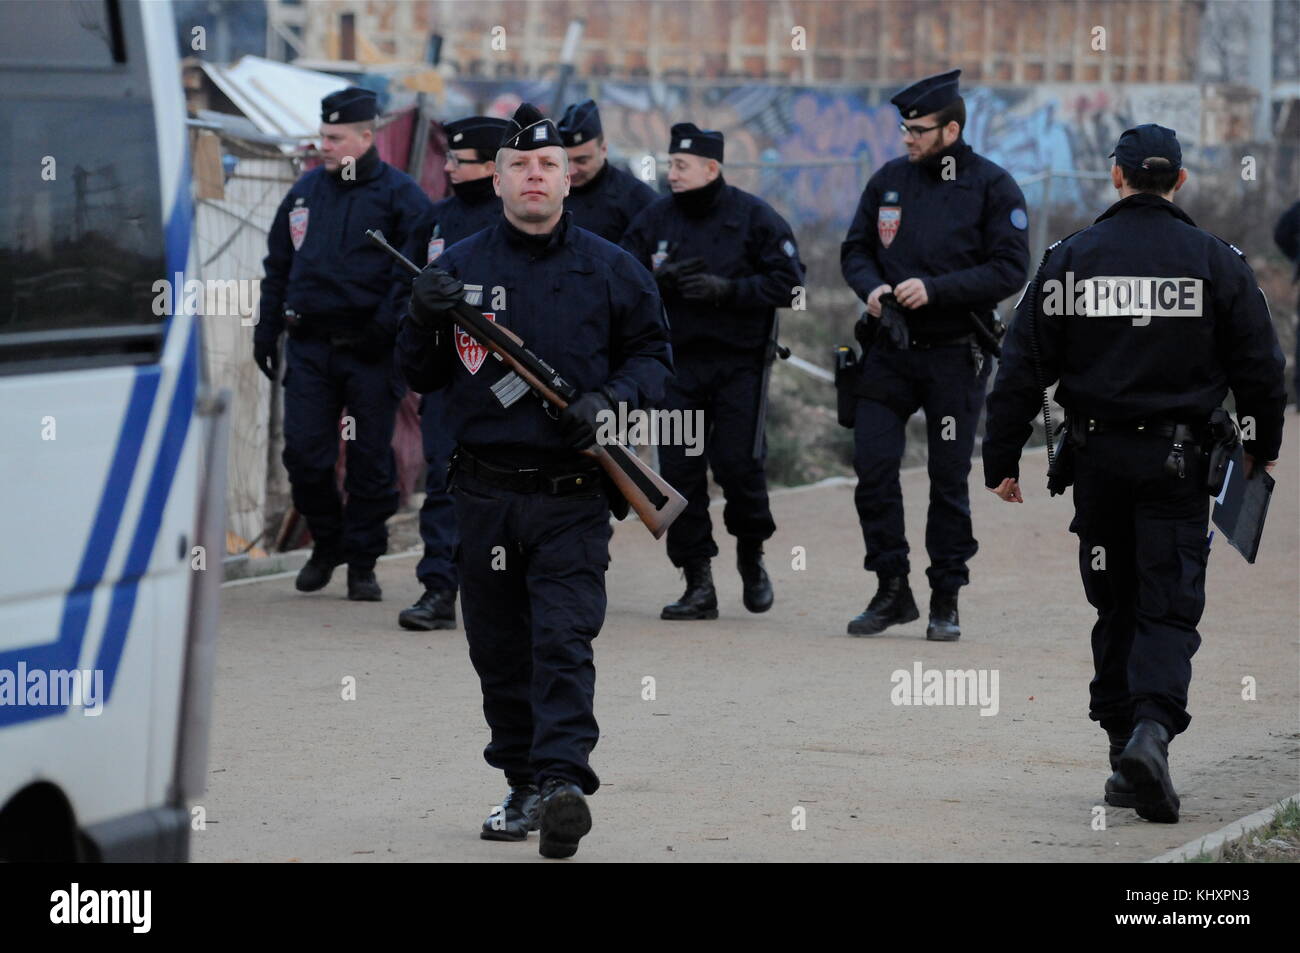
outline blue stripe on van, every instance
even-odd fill
[[[191,322],[185,351],[139,519],[120,578],[114,588],[104,635],[94,668],[103,670],[105,703],[111,698],[116,675],[129,631],[141,579],[147,574],[166,504],[187,436],[195,405],[198,370],[198,322]]]
[[[132,484],[141,448],[151,415],[161,375],[160,366],[137,368],[114,455],[73,587],[66,598],[57,641],[42,645],[25,647],[0,653],[0,673],[9,672],[17,680],[18,662],[24,662],[28,670],[76,669],[81,652],[95,591],[101,580],[118,531],[127,495]],[[59,714],[66,709],[66,705],[30,705],[0,704],[0,727]]]

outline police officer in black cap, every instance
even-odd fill
[[[409,278],[365,236],[366,229],[381,229],[393,244],[410,252],[417,224],[428,216],[432,203],[412,179],[381,160],[373,143],[378,106],[373,91],[352,87],[323,98],[320,130],[323,165],[303,175],[279,206],[269,234],[253,353],[260,369],[273,381],[279,373],[279,337],[287,327],[283,459],[290,479],[294,506],[307,521],[314,540],[313,554],[295,581],[299,591],[316,591],[327,585],[337,564],[348,563],[348,599],[376,602],[383,596],[372,569],[387,547],[386,521],[399,505],[392,441],[397,407],[406,390],[394,359],[394,340]],[[346,506],[341,504],[335,481],[341,410],[348,408],[341,436],[347,441]]]
[[[1196,628],[1204,607],[1208,508],[1206,446],[1227,390],[1232,389],[1242,430],[1246,472],[1271,467],[1280,447],[1285,403],[1284,362],[1264,297],[1238,249],[1198,228],[1171,199],[1187,178],[1176,136],[1170,129],[1149,123],[1123,132],[1115,151],[1111,179],[1121,198],[1090,226],[1053,246],[1017,310],[989,403],[983,454],[986,485],[1004,501],[1021,502],[1018,461],[1044,387],[1059,381],[1055,399],[1066,409],[1072,458],[1076,515],[1069,528],[1079,536],[1080,570],[1087,598],[1099,615],[1091,634],[1095,669],[1089,714],[1109,734],[1112,775],[1105,785],[1105,800],[1155,822],[1176,822],[1180,805],[1168,772],[1169,739],[1186,729],[1191,660],[1201,641]]]
[[[661,473],[689,502],[667,533],[667,553],[674,566],[684,569],[687,587],[681,599],[665,607],[660,617],[671,620],[715,619],[719,614],[709,561],[719,553],[708,513],[708,466],[725,494],[724,523],[735,538],[745,606],[751,612],[766,612],[773,603],[772,587],[762,561],[763,543],[775,532],[764,471],[766,444],[756,432],[763,393],[763,367],[776,308],[790,306],[805,278],[790,226],[763,200],[726,183],[722,175],[723,133],[680,122],[670,129],[668,182],[673,193],[656,201],[635,219],[622,243],[656,276],[668,312],[677,375],[668,385],[664,408],[704,416],[703,454],[689,455],[687,447],[666,445],[659,448]]]
[[[455,628],[455,603],[458,586],[454,557],[457,540],[454,506],[447,484],[447,469],[454,444],[440,420],[445,413],[441,393],[422,394],[420,406],[423,450],[426,462],[426,494],[418,519],[425,552],[415,572],[425,591],[415,604],[399,613],[399,625],[410,630],[423,631]],[[503,119],[475,115],[443,125],[447,140],[445,167],[454,193],[433,204],[431,220],[416,236],[417,247],[427,244],[426,262],[434,262],[445,248],[493,224],[501,217],[501,203],[493,187],[496,152],[508,122]]]
[[[608,146],[603,131],[597,106],[592,99],[569,105],[557,125],[560,135],[569,157],[571,185],[565,207],[573,213],[575,223],[611,242],[619,243],[632,219],[657,198],[655,190],[626,171],[607,162]]]
[[[872,635],[920,616],[908,582],[909,564],[899,474],[907,420],[919,407],[925,410],[931,490],[926,533],[931,594],[927,639],[951,642],[959,638],[958,589],[969,581],[967,564],[978,548],[972,531],[967,482],[979,412],[990,367],[971,321],[990,323],[996,304],[1024,285],[1028,266],[1024,196],[1008,172],[973,151],[961,136],[967,117],[958,86],[959,69],[917,81],[890,100],[899,110],[907,155],[887,162],[870,178],[841,251],[842,275],[868,309],[855,331],[865,350],[858,381],[855,432],[856,505],[866,547],[865,569],[878,574],[878,589],[865,610],[848,624],[849,635]]]
[[[627,253],[574,224],[562,205],[568,189],[567,158],[555,125],[528,102],[518,108],[497,156],[496,186],[505,212],[495,225],[451,247],[414,282],[409,317],[403,322],[398,347],[407,380],[418,392],[445,391],[445,426],[458,446],[451,473],[460,538],[459,568],[465,628],[492,736],[484,758],[505,773],[510,789],[504,804],[482,825],[484,839],[521,840],[540,828],[540,852],[546,857],[569,857],[592,824],[585,800],[600,784],[588,761],[599,734],[592,708],[595,674],[591,647],[605,616],[610,513],[599,470],[580,450],[594,445],[603,412],[645,407],[658,401],[673,367],[662,305],[652,278]],[[491,387],[508,373],[447,316],[462,299],[509,329],[583,394],[559,414],[530,394],[512,402],[498,398]]]

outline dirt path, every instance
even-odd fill
[[[977,461],[971,492],[979,551],[962,598],[963,639],[950,645],[925,642],[923,620],[874,639],[849,639],[843,629],[875,588],[861,568],[862,546],[849,486],[820,486],[779,493],[773,502],[780,531],[767,548],[778,601],[770,613],[754,617],[743,610],[729,536],[715,566],[723,617],[714,623],[662,623],[657,613],[683,586],[658,545],[636,522],[618,526],[609,578],[610,612],[596,648],[601,739],[592,760],[604,783],[591,802],[596,825],[578,860],[1138,861],[1153,857],[1300,789],[1300,549],[1296,415],[1291,413],[1262,555],[1254,567],[1216,538],[1192,690],[1192,728],[1170,750],[1174,779],[1183,799],[1183,822],[1168,826],[1148,824],[1126,810],[1110,809],[1103,832],[1091,827],[1107,771],[1104,733],[1086,717],[1091,611],[1082,594],[1066,500],[1046,497],[1042,455],[1026,458],[1026,504],[1008,507],[982,489]],[[288,578],[226,588],[205,830],[192,833],[196,860],[535,860],[536,845],[482,843],[477,826],[504,791],[503,780],[480,759],[487,735],[462,631],[418,634],[398,630],[395,614],[418,594],[413,556],[380,564],[387,601],[375,606],[344,601],[342,575],[322,594],[298,595]],[[999,712],[982,717],[977,707],[894,706],[892,672],[922,668],[997,670]],[[922,540],[928,487],[923,470],[904,473],[903,485],[918,602],[927,601]],[[345,675],[356,677],[356,700],[340,698]],[[1242,679],[1256,679],[1257,701],[1242,700]],[[806,570],[791,569],[792,548],[805,548]],[[654,678],[655,700],[642,699],[646,676]]]

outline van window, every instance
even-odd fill
[[[167,315],[154,313],[154,281],[166,277],[153,112],[149,102],[54,98],[20,103],[0,92],[0,231],[0,374],[111,364],[156,361]]]
[[[38,64],[48,68],[105,67],[124,60],[121,18],[116,0],[4,0],[0,7],[0,64]]]

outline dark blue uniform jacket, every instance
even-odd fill
[[[623,169],[615,167],[607,161],[595,178],[581,187],[572,187],[565,201],[565,208],[572,212],[576,224],[613,243],[619,243],[630,224],[640,212],[658,198],[655,190]]]
[[[283,308],[293,309],[308,322],[335,327],[356,327],[374,320],[391,335],[395,335],[410,283],[409,275],[385,252],[364,236],[367,229],[380,229],[392,245],[420,264],[424,259],[424,249],[415,252],[412,242],[415,226],[428,215],[433,204],[413,179],[379,159],[373,148],[356,162],[354,181],[343,180],[320,167],[305,174],[290,190],[277,210],[269,235],[257,336],[274,339],[283,328]]]
[[[864,303],[875,288],[883,284],[894,286],[909,278],[923,278],[929,301],[924,307],[907,312],[909,327],[916,338],[943,339],[971,331],[968,311],[985,317],[1002,301],[1024,286],[1028,272],[1027,219],[1023,194],[1009,173],[960,140],[932,159],[914,163],[903,157],[888,161],[869,179],[840,252],[843,278]],[[946,157],[952,157],[952,178],[944,178]]]
[[[686,300],[672,293],[665,300],[671,330],[674,353],[680,361],[684,356],[721,362],[759,355],[765,347],[776,308],[791,307],[796,288],[804,285],[804,271],[789,224],[762,199],[722,182],[711,205],[699,217],[687,216],[669,195],[656,200],[633,221],[621,244],[639,261],[652,270],[669,254],[675,262],[697,257],[704,260],[707,272],[734,280],[735,293],[722,305]]]
[[[462,190],[433,203],[430,222],[420,224],[420,235],[425,242],[424,257],[415,260],[419,265],[436,260],[446,248],[494,224],[502,216],[502,203],[491,188],[491,178],[468,183],[474,188]],[[485,183],[486,188],[480,186],[479,182]]]
[[[1041,272],[1037,321],[1044,384],[1060,381],[1055,399],[1072,414],[1112,422],[1162,418],[1202,425],[1232,388],[1238,419],[1254,417],[1255,439],[1245,441],[1245,451],[1262,460],[1274,460],[1280,447],[1285,403],[1284,362],[1265,299],[1246,260],[1236,248],[1197,227],[1184,211],[1160,196],[1140,192],[1116,203],[1091,225],[1055,246]],[[983,450],[987,486],[994,487],[1005,477],[1017,477],[1020,453],[1042,401],[1032,362],[1031,321],[1025,317],[1031,295],[1022,298],[1003,346],[1004,356],[990,397]],[[1119,282],[1088,281],[1099,277],[1127,279]]]
[[[648,408],[662,400],[665,382],[672,373],[672,357],[662,305],[653,278],[622,249],[573,224],[567,210],[545,244],[511,226],[503,215],[495,225],[447,249],[435,264],[466,283],[466,300],[521,337],[525,345],[583,393],[606,387],[630,408]],[[509,370],[458,329],[452,336],[428,334],[404,319],[398,339],[399,360],[411,388],[423,393],[446,388],[446,430],[458,443],[500,459],[569,451],[555,423],[536,396],[529,394],[505,410],[488,389]]]

